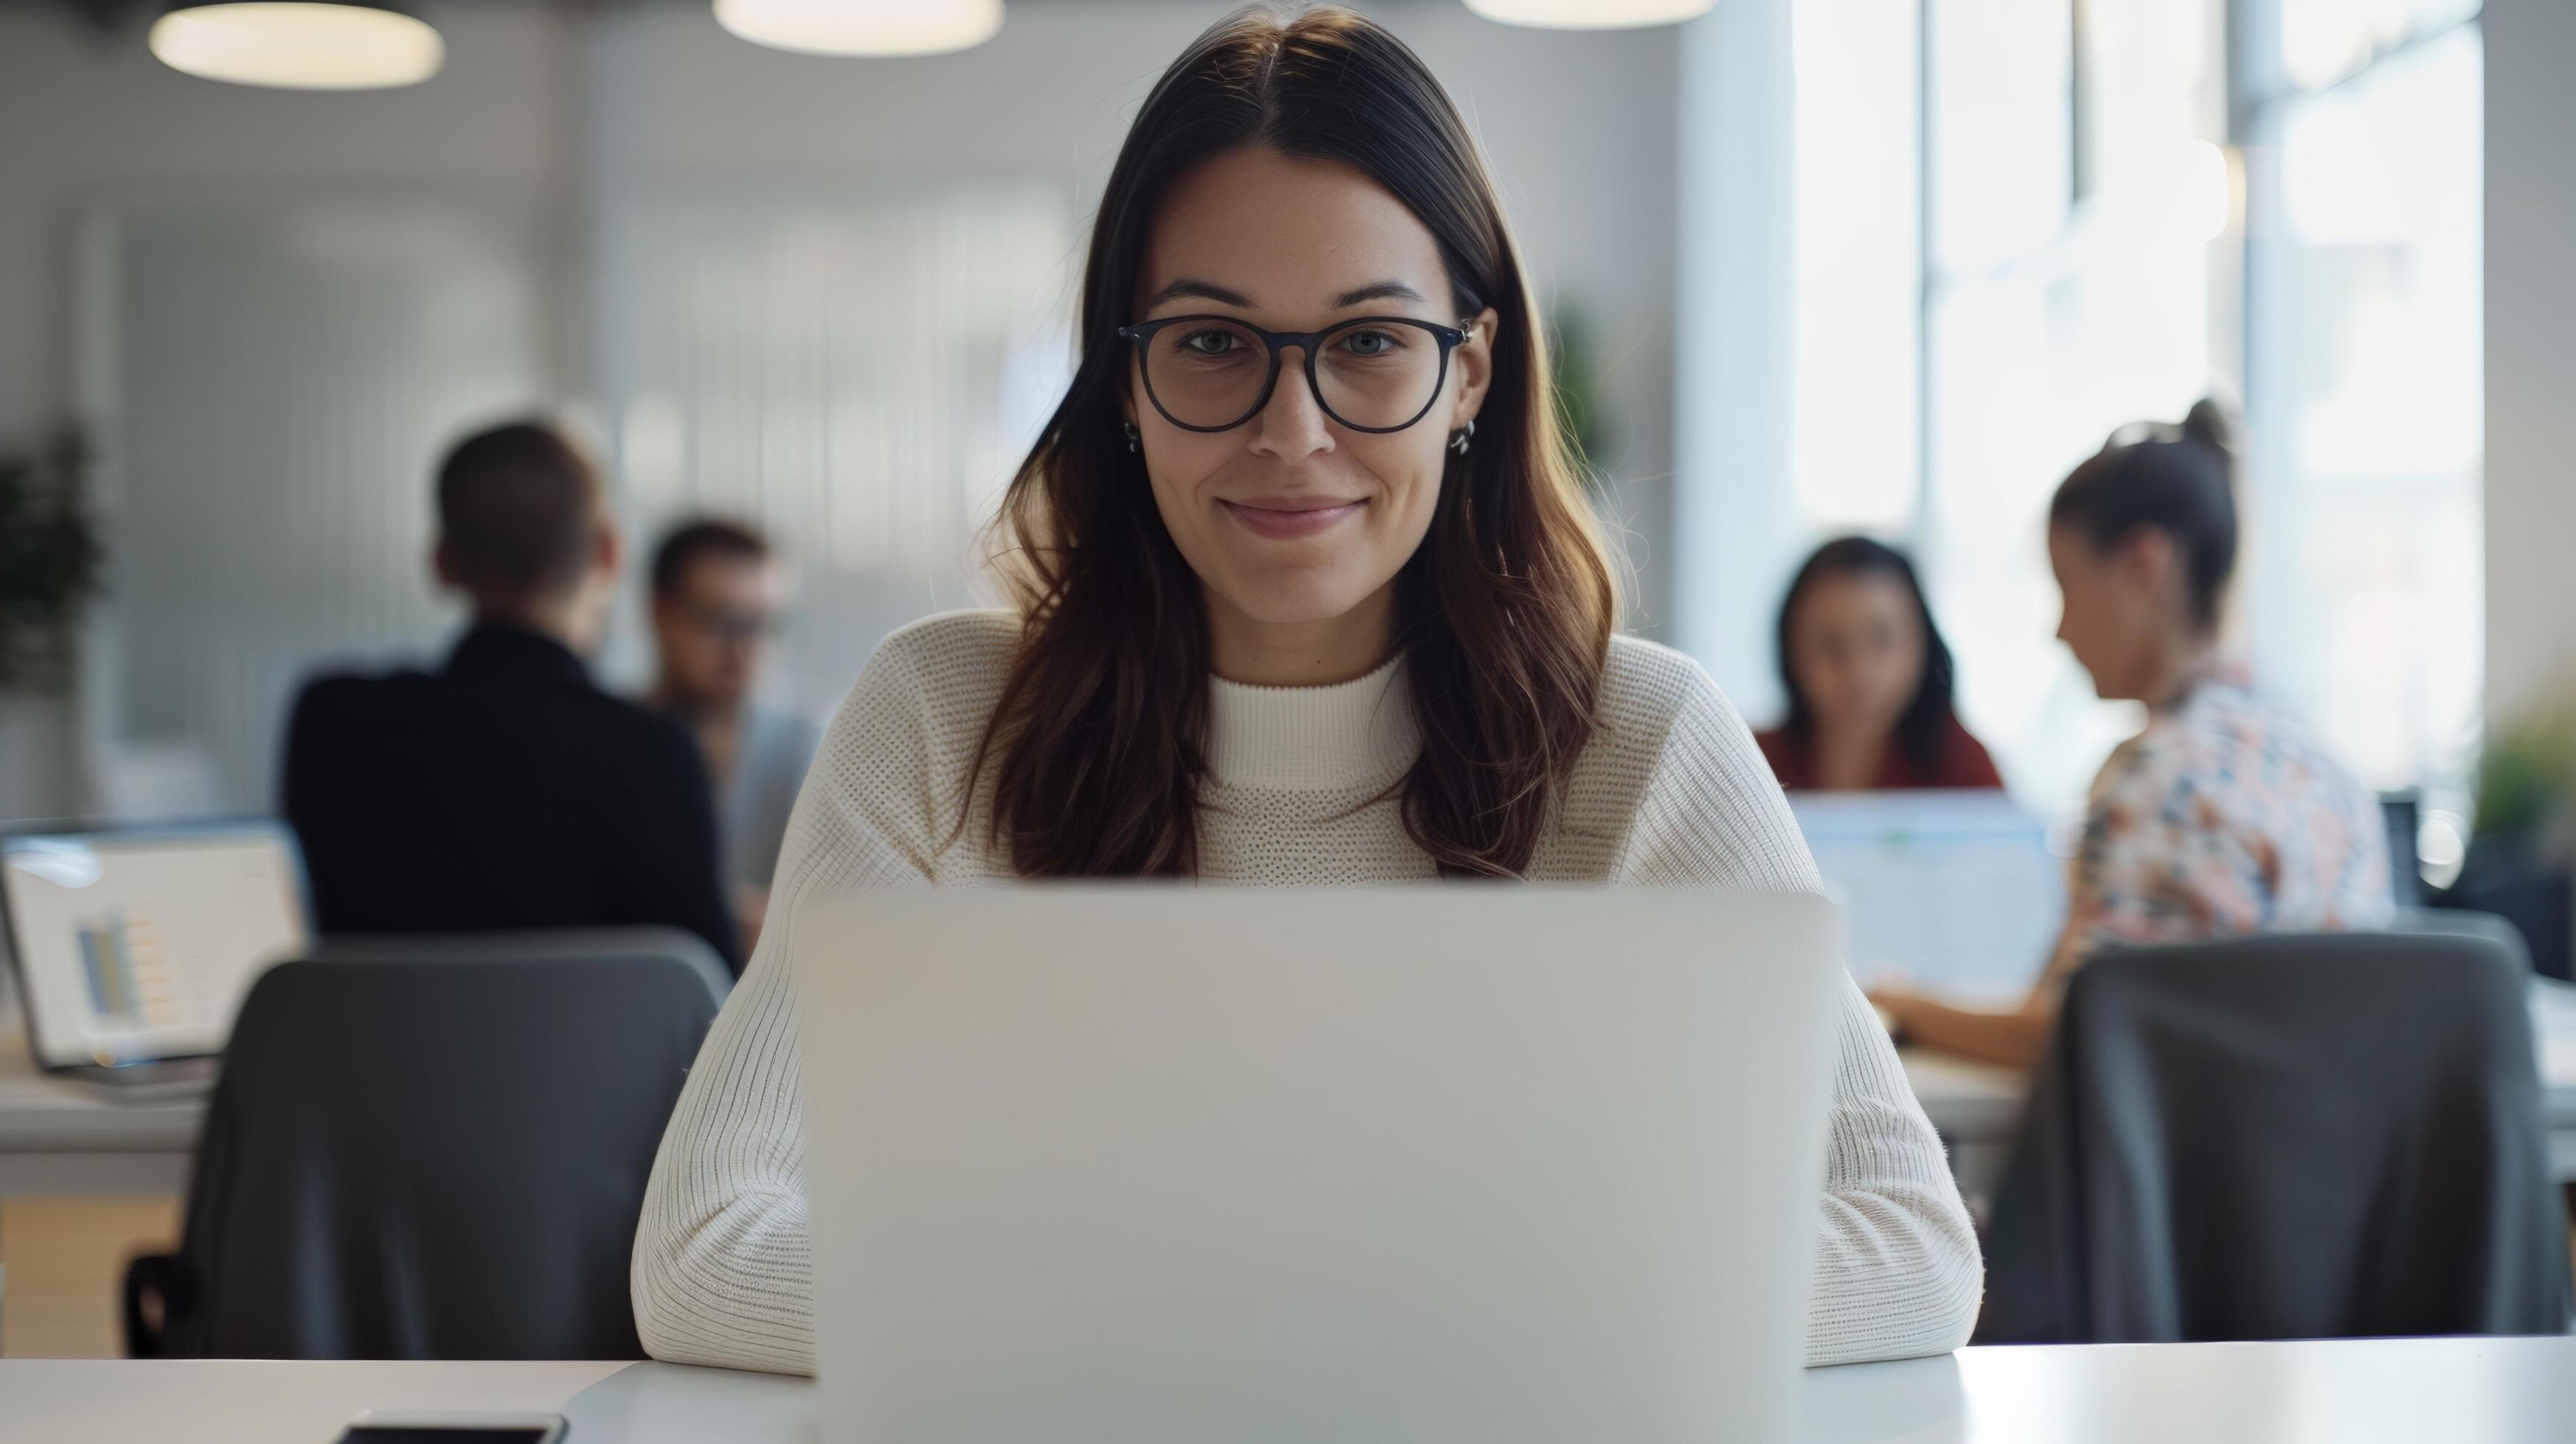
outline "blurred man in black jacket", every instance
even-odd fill
[[[679,725],[595,688],[582,658],[599,641],[616,588],[622,548],[594,469],[571,445],[545,426],[522,423],[487,430],[458,444],[438,471],[436,577],[471,600],[474,621],[438,671],[314,680],[295,706],[285,753],[283,810],[303,842],[322,931],[348,933],[672,924],[697,933],[738,969],[736,930],[719,885],[716,835],[705,768],[692,737]]]

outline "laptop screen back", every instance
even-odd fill
[[[1287,889],[1105,885],[855,893],[800,914],[795,942],[822,1440],[1467,1440],[1495,1444],[1784,1438],[1794,1432],[1842,974],[1832,911],[1812,896],[1548,887]]]
[[[0,903],[7,919],[10,956],[19,974],[37,1061],[45,1066],[122,1065],[220,1053],[250,983],[269,965],[303,953],[309,942],[298,858],[287,832],[274,824],[243,824],[185,831],[68,833],[0,838]]]

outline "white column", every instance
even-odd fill
[[[1793,178],[1794,138],[1791,0],[1729,0],[1683,30],[1674,527],[1655,557],[1670,579],[1671,641],[1700,660],[1748,716],[1767,719],[1779,701],[1769,631],[1784,562],[1800,541],[1792,480],[1794,333]]]
[[[2576,133],[2576,6],[2565,0],[2486,0],[2485,477],[2487,713],[2491,726],[2506,724],[2550,688],[2576,686],[2576,163],[2569,158]]]

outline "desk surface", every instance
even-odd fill
[[[2019,1072],[1909,1048],[1901,1054],[1910,1081],[1934,1126],[1953,1147],[1954,1164],[1971,1190],[1991,1182],[1998,1152],[2009,1144],[2020,1113],[2026,1084]],[[2576,1183],[2576,986],[2541,979],[2533,984],[2532,1011],[2536,1057],[2543,1093],[2542,1103],[2554,1170],[2560,1179]]]
[[[2488,1444],[2560,1444],[2576,1430],[2576,1338],[1978,1349],[1933,1359],[1812,1371],[1804,1379],[1809,1444],[2084,1440],[2091,1444],[2184,1440],[2284,1444],[2475,1439]],[[648,1363],[361,1363],[0,1361],[0,1437],[57,1440],[178,1439],[214,1444],[326,1444],[362,1408],[560,1411],[573,1422],[569,1444],[813,1443],[814,1390],[808,1381]]]
[[[176,1194],[182,1190],[203,1117],[204,1095],[139,1092],[121,1095],[102,1088],[45,1076],[34,1064],[5,973],[0,973],[0,1198],[51,1195]]]

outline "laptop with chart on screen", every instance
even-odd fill
[[[168,1065],[220,1054],[243,996],[265,967],[307,951],[310,940],[301,863],[290,833],[272,821],[244,821],[129,830],[51,830],[0,837],[0,910],[34,1059],[41,1067],[119,1081],[169,1075]]]

